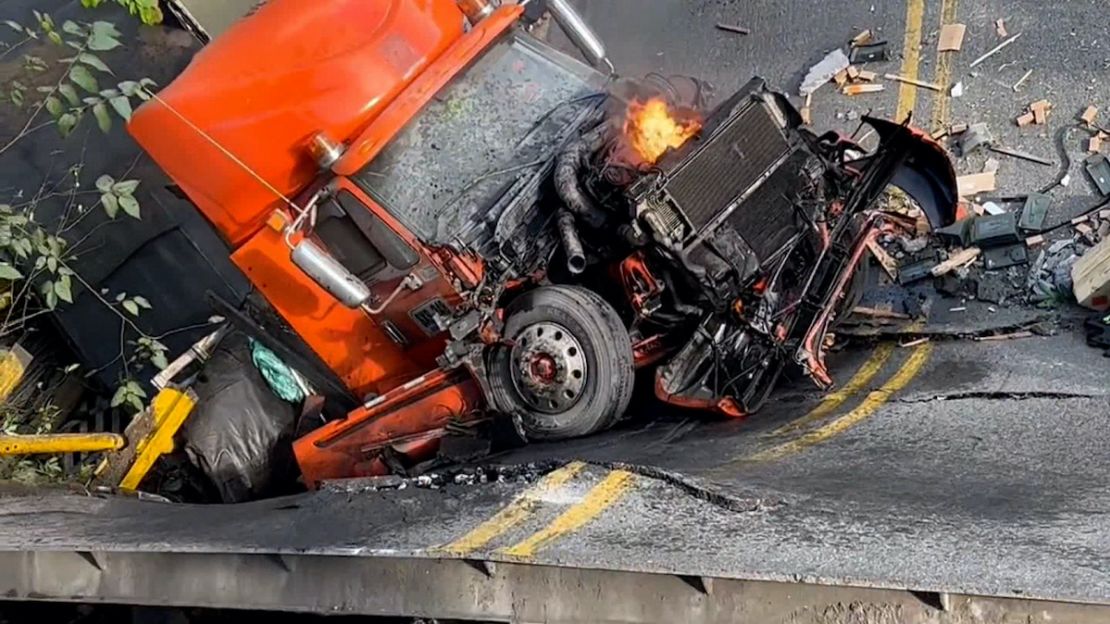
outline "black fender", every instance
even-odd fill
[[[862,189],[858,189],[864,204],[870,205],[888,184],[898,187],[917,202],[924,212],[932,228],[936,229],[955,223],[959,200],[955,169],[947,153],[935,140],[918,130],[886,120],[864,116],[863,121],[875,129],[880,139],[879,146],[873,154],[847,164],[866,172]]]

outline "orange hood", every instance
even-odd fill
[[[308,153],[309,140],[321,130],[342,141],[363,130],[417,75],[463,33],[463,16],[453,0],[271,0],[254,15],[243,20],[200,52],[176,80],[136,111],[128,128],[138,142],[190,197],[231,244],[238,245],[259,228],[282,200],[167,108],[171,107],[222,145],[284,195],[293,196],[313,180],[319,171]]]

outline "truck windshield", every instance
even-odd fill
[[[410,122],[377,157],[353,177],[379,203],[426,243],[447,243],[469,219],[489,208],[522,171],[528,172],[530,163],[552,156],[557,149],[566,124],[578,106],[605,83],[602,75],[521,33],[512,33],[495,45],[450,83]]]

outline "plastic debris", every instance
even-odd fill
[[[799,92],[802,97],[809,95],[822,85],[828,82],[841,71],[846,69],[851,64],[845,52],[838,48],[827,55],[809,70],[802,82]]]

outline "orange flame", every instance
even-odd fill
[[[694,114],[683,114],[681,120],[676,112],[672,112],[666,101],[660,97],[654,97],[645,102],[635,101],[630,102],[625,123],[624,132],[634,150],[645,163],[654,165],[668,150],[679,148],[702,129],[702,121]]]

